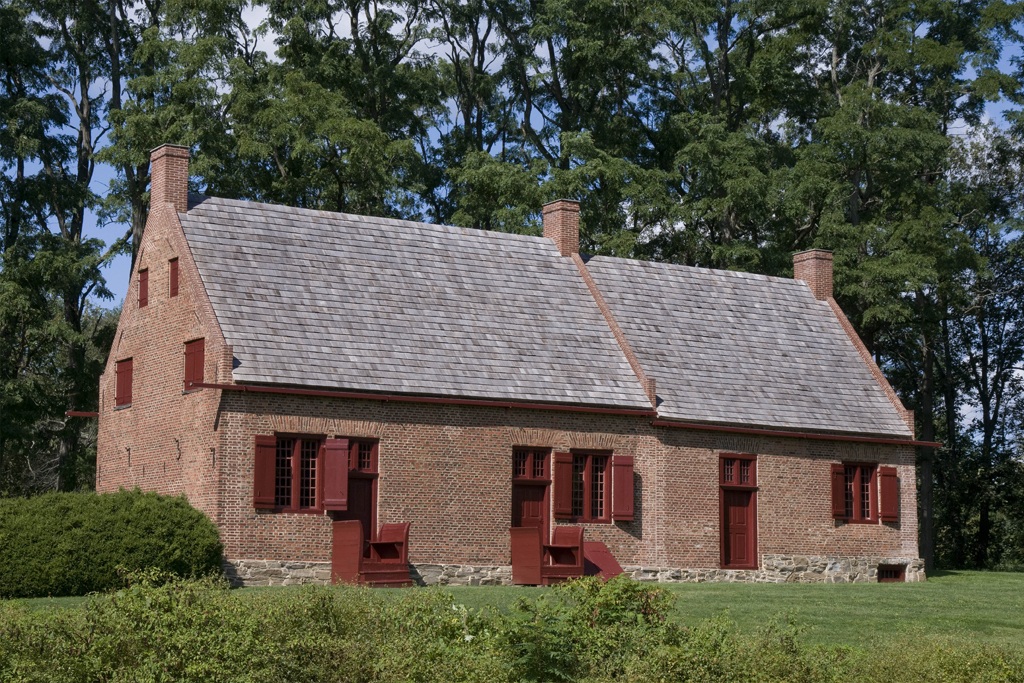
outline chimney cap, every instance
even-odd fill
[[[577,200],[565,198],[558,198],[550,201],[542,205],[542,209],[548,209],[548,207],[557,208],[562,208],[570,210],[579,209],[580,202]],[[555,205],[561,205],[556,207]]]
[[[171,155],[188,157],[190,154],[190,148],[186,146],[169,143],[164,143],[153,149],[150,152],[151,159],[154,158],[170,154]]]
[[[818,257],[831,259],[833,254],[832,250],[820,248],[813,248],[797,252],[793,256],[794,260],[800,259],[801,260]]]

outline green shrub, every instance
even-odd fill
[[[606,582],[592,577],[561,584],[534,600],[519,600],[512,614],[496,620],[502,643],[501,650],[511,658],[516,680],[539,681],[566,681],[620,678],[637,658],[644,655],[657,644],[678,642],[680,629],[666,619],[674,600],[668,593],[654,586],[634,581],[623,575]]]
[[[151,570],[131,576],[132,584],[118,591],[92,596],[78,608],[31,611],[20,604],[0,601],[0,681],[7,683],[114,681],[175,681],[349,683],[442,681],[450,683],[541,681],[608,683],[684,682],[837,683],[844,681],[924,683],[1024,683],[1024,649],[980,646],[967,639],[938,640],[893,634],[869,648],[803,645],[798,628],[786,620],[770,622],[756,634],[743,634],[724,616],[687,626],[671,620],[670,599],[659,589],[625,580],[603,583],[587,581],[562,586],[521,602],[512,613],[471,610],[452,602],[451,595],[435,588],[392,591],[347,587],[300,587],[231,591],[219,580],[168,581],[165,573]]]
[[[190,506],[185,498],[122,490],[111,494],[75,493],[52,493],[31,498],[0,500],[0,597],[33,597],[79,595],[124,585],[117,572],[155,568],[183,577],[199,577],[220,571],[221,549],[217,529],[207,517]]]

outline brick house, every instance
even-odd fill
[[[186,496],[221,529],[227,574],[240,584],[329,580],[332,560],[332,519],[359,519],[370,538],[384,522],[411,522],[408,557],[413,578],[426,583],[507,583],[510,579],[510,527],[581,525],[588,540],[602,542],[628,573],[648,580],[919,580],[925,575],[918,553],[913,422],[832,298],[831,254],[819,249],[795,255],[793,279],[578,254],[578,205],[562,200],[545,206],[543,238],[188,195],[188,149],[165,145],[153,151],[151,211],[100,390],[97,490],[133,487]]]

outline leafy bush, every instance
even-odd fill
[[[965,639],[941,640],[889,636],[870,648],[802,645],[798,626],[786,621],[770,622],[755,635],[742,634],[728,619],[720,617],[688,626],[671,620],[671,595],[659,589],[620,578],[605,584],[590,579],[557,587],[532,600],[521,600],[511,613],[466,609],[440,588],[393,591],[348,587],[301,587],[232,591],[220,580],[171,581],[166,573],[154,570],[132,574],[130,586],[110,594],[92,596],[81,608],[31,611],[17,603],[0,601],[0,681],[15,683],[99,681],[183,681],[348,683],[386,681],[472,683],[534,681],[571,681],[581,683],[701,682],[822,683],[860,681],[1024,683],[1024,650],[980,646]]]
[[[560,681],[589,680],[595,677],[618,678],[627,670],[635,658],[646,653],[649,647],[657,643],[678,642],[679,628],[666,619],[674,601],[668,593],[656,587],[636,582],[623,575],[606,582],[596,578],[587,578],[558,585],[535,601],[519,600],[512,614],[499,621],[500,636],[503,640],[502,649],[510,657],[520,680],[539,681]]]
[[[179,577],[197,577],[220,572],[221,550],[217,529],[205,515],[191,507],[183,497],[167,497],[135,490],[101,495],[89,493],[53,493],[26,499],[0,499],[0,597],[31,597],[77,595],[106,590],[123,585],[117,570],[135,571],[146,568],[157,568]]]

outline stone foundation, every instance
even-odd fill
[[[222,563],[224,575],[233,587],[252,586],[291,585],[312,584],[322,585],[331,583],[331,562],[278,561],[272,560],[229,560]]]
[[[766,554],[762,556],[761,568],[756,570],[654,568],[638,566],[625,566],[624,571],[638,581],[659,582],[731,582],[754,583],[855,583],[878,582],[877,569],[879,565],[904,566],[904,579],[907,583],[926,580],[923,560],[919,558],[861,557],[840,557]]]
[[[458,565],[428,564],[419,564],[412,567],[412,578],[419,585],[512,585],[511,566],[480,566]]]
[[[903,566],[905,582],[922,581],[926,579],[923,561],[919,558],[861,557],[844,558],[823,556],[779,555],[762,555],[762,568],[755,570],[658,568],[639,566],[624,566],[624,572],[639,581],[667,583],[686,582],[797,583],[857,583],[876,582],[878,565]],[[232,586],[253,586],[319,584],[329,584],[331,575],[330,562],[309,562],[262,560],[231,560],[224,563],[224,572]],[[511,567],[507,565],[479,566],[448,564],[417,564],[410,567],[410,577],[418,585],[511,585]]]

